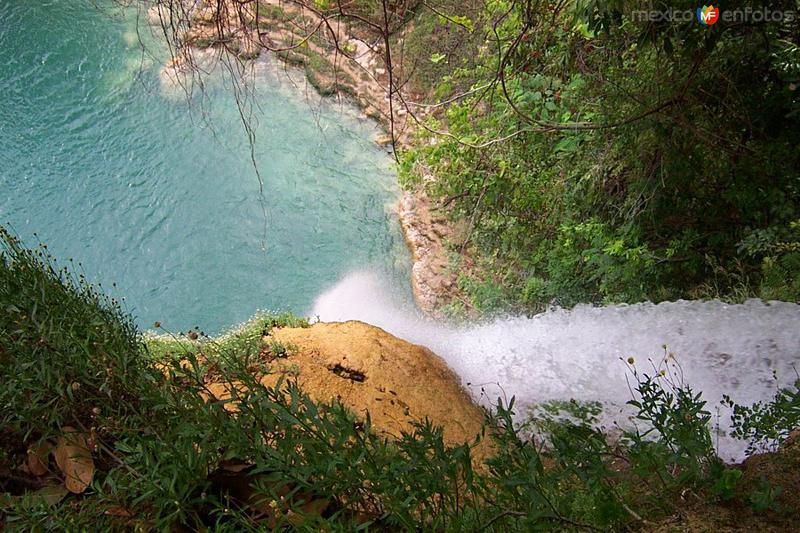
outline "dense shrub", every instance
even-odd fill
[[[435,177],[425,185],[433,197],[446,201],[454,217],[471,222],[468,250],[478,262],[462,286],[479,308],[516,306],[535,310],[551,303],[657,300],[711,296],[739,299],[750,296],[795,300],[800,298],[797,221],[800,216],[800,89],[800,24],[797,20],[725,22],[707,28],[696,22],[642,22],[632,14],[643,6],[634,2],[517,2],[487,2],[477,16],[472,8],[442,7],[452,14],[468,14],[485,43],[469,66],[457,63],[426,91],[447,100],[468,87],[486,87],[452,102],[430,120],[420,142],[404,156],[403,175],[407,185],[416,184],[421,174]],[[648,9],[695,10],[691,2],[654,3]],[[485,284],[494,284],[503,297],[483,299]],[[771,2],[771,10],[796,10],[795,2]],[[745,2],[721,8],[761,8],[761,2]],[[452,137],[431,133],[445,129]]]

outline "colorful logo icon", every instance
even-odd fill
[[[719,18],[720,10],[719,8],[715,8],[713,5],[707,6],[704,5],[703,7],[697,9],[697,15],[698,21],[702,24],[706,26],[710,26],[716,23]]]

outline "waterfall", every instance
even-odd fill
[[[429,347],[447,362],[478,401],[488,405],[500,397],[516,397],[518,416],[537,403],[556,400],[600,401],[605,406],[604,423],[616,422],[624,426],[631,411],[624,405],[632,396],[626,378],[632,376],[625,360],[634,357],[636,370],[653,374],[655,369],[667,368],[698,392],[702,392],[715,423],[719,420],[719,455],[727,460],[742,459],[746,444],[724,435],[730,420],[730,411],[719,403],[725,393],[738,403],[747,404],[772,398],[778,388],[795,382],[800,364],[800,304],[751,300],[743,304],[729,304],[718,301],[684,301],[603,306],[580,305],[570,310],[554,309],[531,317],[509,316],[463,326],[436,322],[423,317],[376,273],[361,271],[352,273],[317,298],[312,314],[325,321],[363,320],[411,342]],[[664,366],[665,354],[671,354],[680,366]]]

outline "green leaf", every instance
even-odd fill
[[[470,32],[474,32],[474,25],[473,21],[469,18],[465,16],[457,15],[447,15],[446,17],[442,17],[447,21],[452,22],[461,26],[468,30]]]
[[[574,138],[564,138],[559,141],[556,145],[554,149],[557,152],[574,152],[578,146],[578,141]]]
[[[445,54],[437,53],[433,53],[430,57],[430,61],[435,64],[437,64],[446,59],[446,55]]]

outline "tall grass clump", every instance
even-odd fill
[[[275,388],[262,387],[259,378],[270,371],[264,360],[264,350],[277,349],[267,338],[272,327],[308,323],[289,315],[263,315],[218,340],[189,335],[145,339],[118,303],[97,293],[83,277],[55,267],[44,246],[29,251],[12,235],[3,229],[0,268],[0,304],[4,311],[0,324],[0,367],[3,439],[4,499],[0,512],[7,526],[25,529],[127,528],[133,526],[162,529],[174,526],[238,530],[290,526],[316,530],[324,524],[412,528],[416,523],[446,521],[446,509],[464,505],[467,496],[457,492],[471,472],[469,448],[450,450],[443,444],[441,430],[424,423],[413,433],[391,442],[373,433],[369,419],[360,421],[338,404],[315,404],[294,383],[282,382]],[[52,460],[45,458],[50,474],[16,485],[10,472],[25,472],[26,452],[44,443],[56,443],[70,431],[86,434],[95,469],[90,485],[79,495],[62,495],[58,502],[40,496],[39,486],[59,483],[62,474]]]
[[[291,315],[262,314],[221,338],[209,338],[201,334],[143,336],[120,305],[92,288],[83,277],[55,267],[44,246],[30,251],[4,228],[0,232],[0,524],[7,530],[186,530],[241,531],[271,529],[349,531],[355,529],[465,531],[598,530],[641,529],[677,514],[684,502],[755,502],[773,520],[791,520],[791,513],[781,509],[778,489],[761,483],[752,497],[739,469],[722,464],[714,452],[709,431],[710,416],[700,395],[662,374],[635,376],[633,407],[642,426],[611,440],[592,420],[597,409],[578,406],[568,418],[553,408],[521,430],[515,423],[514,402],[499,402],[488,416],[483,439],[493,439],[494,456],[481,463],[473,456],[470,443],[453,447],[444,445],[441,429],[421,420],[412,431],[390,440],[373,431],[369,417],[359,419],[336,402],[312,402],[291,378],[267,388],[261,382],[273,357],[289,357],[293,349],[269,338],[273,327],[309,325]],[[796,411],[796,393],[769,404],[769,416],[778,417],[788,401]],[[763,425],[764,415],[752,424]]]

